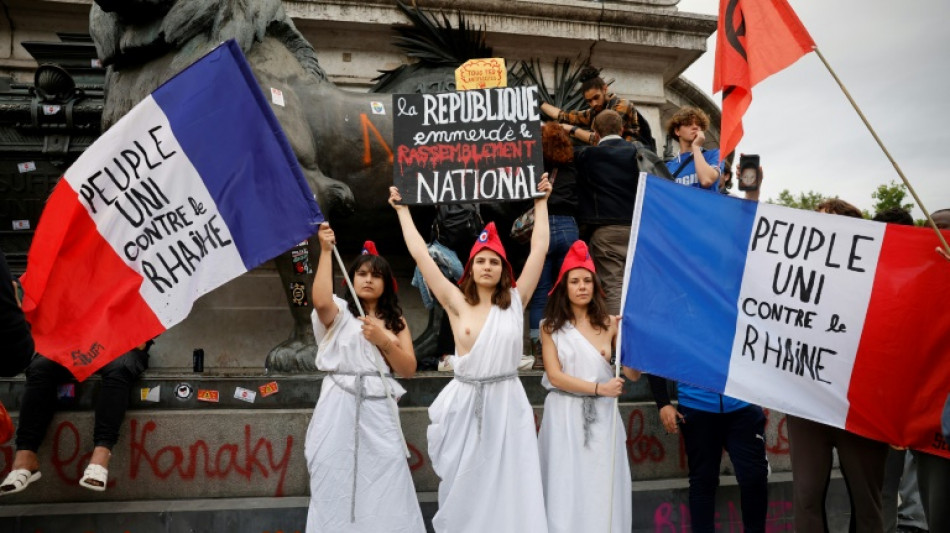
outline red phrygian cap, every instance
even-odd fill
[[[462,275],[459,280],[459,286],[468,277],[473,259],[477,253],[486,248],[498,254],[501,258],[510,275],[512,282],[512,287],[516,287],[516,280],[511,265],[507,259],[505,251],[496,229],[494,222],[490,222],[479,235],[470,252],[469,258],[466,264]]]
[[[373,241],[369,240],[364,242],[362,249],[361,255],[369,255],[380,256]],[[398,285],[394,276],[392,278],[393,287],[394,291],[398,291]]]
[[[592,260],[587,244],[581,240],[577,240],[572,245],[565,257],[561,267],[559,275],[548,295],[550,296],[569,270],[577,268],[584,268],[590,271],[591,273],[596,274],[595,266]]]
[[[374,242],[370,240],[366,240],[362,248],[361,255],[365,255],[370,254],[368,255],[380,256],[377,250]]]

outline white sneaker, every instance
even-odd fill
[[[523,355],[520,363],[518,367],[518,371],[524,371],[531,370],[533,365],[535,361],[535,357],[530,355]]]
[[[441,372],[450,372],[455,371],[448,357],[444,357],[446,358],[441,359],[438,365],[437,370]]]

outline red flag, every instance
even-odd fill
[[[752,99],[751,89],[760,81],[792,64],[802,56],[814,49],[814,42],[786,0],[720,0],[713,93],[723,90],[720,153],[724,156],[732,152],[743,135],[742,118]]]

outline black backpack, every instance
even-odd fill
[[[445,204],[436,206],[436,214],[432,228],[432,239],[451,249],[466,249],[472,245],[483,228],[483,223],[477,204]]]

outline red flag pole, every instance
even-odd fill
[[[950,247],[932,218],[929,212],[925,207],[914,189],[894,158],[891,155],[843,83],[839,78],[819,49],[816,45],[813,49],[838,85],[869,131],[892,165],[922,211],[930,225],[934,230],[942,246],[948,257],[950,257]]]

